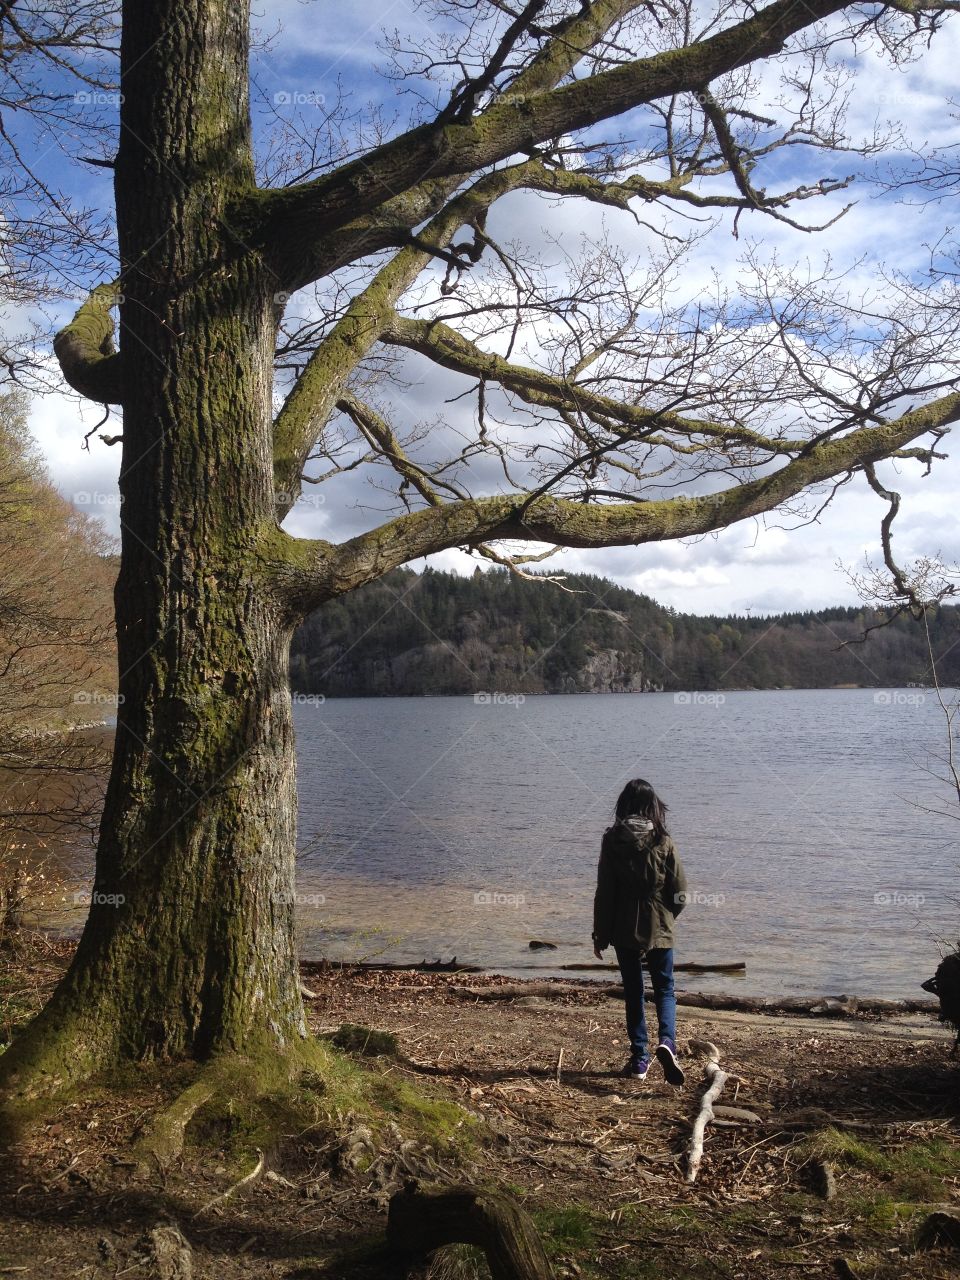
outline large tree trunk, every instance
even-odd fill
[[[127,0],[124,6],[121,141],[115,170],[122,275],[121,338],[124,383],[122,559],[116,594],[121,699],[113,767],[101,830],[93,905],[73,966],[44,1014],[3,1059],[5,1082],[28,1094],[114,1059],[288,1048],[305,1033],[293,937],[295,782],[287,656],[293,619],[262,585],[254,546],[273,521],[271,394],[275,283],[220,218],[227,198],[253,180],[247,94],[247,6],[223,0]]]

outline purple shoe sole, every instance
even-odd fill
[[[667,1082],[677,1087],[682,1086],[685,1081],[685,1075],[676,1058],[673,1050],[667,1043],[661,1043],[656,1050],[656,1057],[662,1068]]]

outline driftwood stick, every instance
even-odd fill
[[[452,1243],[468,1243],[484,1249],[493,1280],[553,1280],[553,1274],[534,1225],[528,1214],[510,1196],[467,1185],[448,1187],[424,1187],[412,1180],[390,1199],[386,1238],[391,1249],[411,1257],[420,1257]]]
[[[705,973],[709,972],[726,973],[745,972],[747,967],[745,962],[706,963],[688,962],[679,962],[674,965],[674,972]],[[555,967],[562,971],[616,971],[620,968],[616,963],[577,963],[563,964]],[[549,966],[526,966],[533,968],[545,968]]]
[[[896,1001],[871,998],[835,997],[790,997],[772,998],[725,995],[678,991],[675,996],[679,1006],[721,1011],[849,1018],[862,1014],[885,1016],[909,1013],[937,1013],[936,1001],[902,1000]],[[623,1000],[623,986],[598,983],[589,986],[571,980],[535,981],[530,980],[485,987],[449,987],[453,993],[464,998],[485,1001],[507,1000],[529,996],[554,997],[582,993]],[[646,1001],[653,1004],[653,994],[647,991]]]
[[[580,992],[582,988],[559,982],[521,982],[488,987],[451,987],[450,990],[465,998],[486,1001],[505,1000],[533,996],[562,996]]]
[[[368,972],[413,972],[436,973],[485,973],[484,967],[465,963],[459,963],[455,957],[450,961],[446,962],[438,960],[431,962],[424,960],[419,963],[385,963],[322,959],[314,961],[303,961],[300,968],[314,975],[322,975],[326,973],[359,971]]]
[[[702,1055],[707,1059],[704,1070],[709,1084],[701,1099],[699,1112],[694,1122],[688,1154],[686,1182],[691,1185],[696,1179],[702,1159],[706,1126],[714,1117],[713,1104],[720,1095],[728,1078],[728,1074],[722,1070],[719,1064],[719,1049],[710,1041],[690,1040],[691,1052]]]
[[[862,1014],[885,1016],[912,1013],[936,1013],[937,1007],[934,1001],[908,999],[892,1000],[843,996],[835,997],[754,997],[678,991],[675,998],[679,1006],[712,1010],[770,1014],[803,1015],[839,1018],[847,1018]],[[598,983],[598,993],[611,998],[623,998],[623,986],[602,986]],[[654,996],[648,992],[645,998],[649,1004],[653,1002]]]

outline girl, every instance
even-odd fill
[[[666,808],[648,782],[635,778],[624,787],[615,806],[615,823],[603,834],[594,909],[593,951],[597,957],[613,942],[623,981],[631,1056],[620,1074],[635,1079],[644,1080],[650,1066],[641,962],[644,958],[653,987],[658,1021],[659,1043],[655,1053],[669,1083],[680,1086],[685,1077],[676,1057],[676,1006],[673,977],[674,922],[686,901],[686,878],[678,855],[665,825]]]

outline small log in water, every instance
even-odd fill
[[[553,1275],[537,1232],[529,1215],[510,1196],[467,1185],[448,1187],[424,1187],[413,1180],[390,1199],[386,1238],[391,1248],[409,1257],[420,1257],[453,1243],[468,1243],[484,1250],[493,1280],[553,1280]]]

